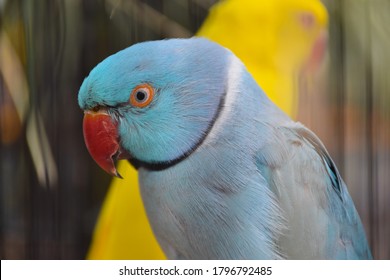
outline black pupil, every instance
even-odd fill
[[[146,98],[146,93],[142,91],[138,91],[136,94],[136,98],[138,102],[139,101],[141,102],[145,100]]]

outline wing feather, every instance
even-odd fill
[[[369,259],[371,255],[360,219],[345,185],[334,163],[324,146],[316,135],[299,123],[295,123],[292,125],[275,128],[268,144],[260,150],[256,159],[257,166],[275,193],[286,219],[288,228],[279,241],[282,253],[290,258],[299,259],[330,259],[337,258],[341,259],[358,258]],[[281,154],[276,157],[266,156],[272,153]]]

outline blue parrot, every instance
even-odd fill
[[[78,98],[79,104],[84,113],[83,128],[86,145],[93,159],[111,175],[120,176],[115,169],[115,160],[126,159],[138,169],[141,192],[145,208],[154,233],[165,254],[172,259],[372,259],[361,221],[339,172],[322,143],[311,131],[301,124],[293,121],[274,104],[256,83],[243,64],[231,51],[203,38],[191,38],[145,42],[134,45],[107,58],[92,70],[81,86]]]

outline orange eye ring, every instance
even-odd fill
[[[154,88],[148,84],[141,84],[136,87],[133,90],[130,97],[130,104],[135,107],[142,108],[143,108],[147,106],[152,102],[154,95]]]

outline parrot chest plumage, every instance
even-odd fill
[[[212,259],[230,258],[241,259],[279,258],[272,246],[267,245],[266,241],[272,239],[271,228],[267,229],[267,221],[272,217],[277,218],[277,208],[270,205],[271,194],[267,188],[263,177],[257,172],[254,162],[248,157],[234,157],[224,152],[225,147],[209,150],[201,149],[189,159],[164,171],[148,171],[141,168],[139,172],[141,191],[147,213],[156,236],[169,258]],[[245,171],[237,168],[238,161],[246,166]],[[218,158],[218,153],[224,155]]]

